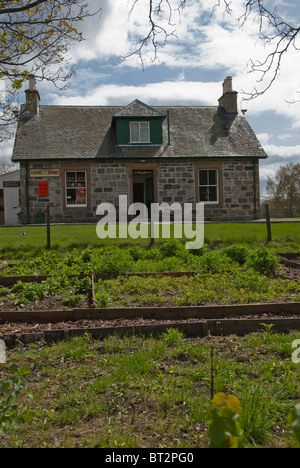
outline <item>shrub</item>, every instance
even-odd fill
[[[245,245],[239,244],[234,244],[230,246],[223,249],[223,252],[230,258],[234,261],[242,265],[246,262],[248,254],[249,254],[249,250]]]
[[[92,267],[94,273],[112,274],[116,274],[120,275],[133,271],[134,261],[132,257],[128,251],[121,249],[117,247],[111,247],[104,250],[92,259]]]
[[[144,249],[139,246],[134,246],[129,249],[129,252],[131,256],[134,261],[142,260],[146,258],[146,253],[145,249]]]
[[[270,274],[274,274],[279,264],[279,260],[275,254],[265,247],[260,247],[256,249],[248,255],[246,265],[251,268],[252,268],[260,273],[269,276]]]
[[[169,239],[160,246],[159,249],[162,258],[175,257],[179,257],[186,254],[186,250],[184,245],[177,239]]]
[[[190,262],[190,266],[195,268],[195,270],[212,271],[217,271],[215,272],[222,271],[232,269],[232,260],[220,251],[216,252],[205,253],[200,257],[194,257],[194,261]]]

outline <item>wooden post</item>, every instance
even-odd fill
[[[270,216],[269,204],[266,204],[265,207],[266,216],[267,232],[267,240],[269,243],[272,239],[271,229]]]
[[[50,225],[50,208],[48,204],[47,206],[47,249],[50,249],[51,247],[51,242]]]
[[[211,348],[211,390],[210,388],[211,396],[211,400],[213,399],[214,395],[214,349],[212,345]]]

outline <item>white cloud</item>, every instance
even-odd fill
[[[139,86],[122,85],[102,85],[91,90],[86,95],[78,94],[71,96],[52,95],[53,104],[60,105],[127,105],[136,98],[150,105],[164,105],[189,104],[189,103],[205,105],[217,105],[217,101],[221,94],[221,84],[212,82],[204,83],[177,81],[168,81],[157,83],[151,83]]]
[[[264,148],[268,155],[273,156],[277,156],[283,159],[287,159],[292,157],[296,157],[299,161],[300,163],[300,145],[290,146],[280,146],[272,144],[266,144],[265,143]]]
[[[224,7],[215,8],[211,16],[213,4],[210,0],[189,0],[181,14],[173,12],[172,24],[168,25],[168,10],[159,20],[169,33],[176,29],[177,37],[169,37],[165,46],[160,48],[157,60],[153,63],[153,48],[151,44],[145,48],[143,57],[147,68],[163,65],[172,70],[180,69],[181,77],[180,82],[184,77],[184,69],[198,69],[201,77],[201,70],[210,70],[214,72],[224,70],[224,74],[233,74],[234,83],[240,93],[240,101],[244,96],[241,91],[250,92],[255,88],[261,91],[267,82],[259,83],[260,75],[249,73],[249,60],[263,60],[268,50],[267,45],[258,39],[258,22],[250,17],[241,29],[238,20],[242,13],[241,1],[233,1],[233,15],[224,14]],[[147,35],[149,28],[148,22],[149,5],[148,1],[138,1],[129,17],[129,11],[134,2],[121,0],[90,0],[91,8],[95,5],[103,7],[102,17],[90,19],[84,26],[85,41],[71,49],[71,55],[74,61],[78,63],[78,68],[87,67],[92,76],[92,68],[99,67],[110,59],[114,59],[115,73],[130,68],[141,71],[141,63],[135,56],[118,65],[118,57],[129,52],[134,41]],[[268,111],[290,118],[292,128],[300,128],[300,114],[296,106],[289,106],[286,101],[295,97],[296,90],[300,90],[300,64],[297,50],[286,53],[279,76],[268,93],[253,101],[246,102],[253,115]],[[99,90],[95,88],[90,94],[100,95]],[[124,88],[116,93],[123,95]],[[180,2],[174,0],[171,4],[175,5]],[[158,68],[153,68],[154,74]],[[195,87],[199,86],[196,82]]]
[[[13,139],[8,139],[10,140],[4,140],[4,141],[0,143],[0,160],[2,161],[4,160],[9,162],[12,156],[13,147],[14,143]]]

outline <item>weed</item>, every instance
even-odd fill
[[[257,444],[268,436],[273,423],[270,417],[270,397],[268,391],[260,385],[249,385],[243,392],[243,398],[242,402],[243,410],[241,417],[241,423],[247,437],[253,444]]]
[[[184,339],[184,333],[181,331],[175,328],[168,328],[165,333],[162,334],[164,340],[166,344],[170,345],[174,345],[179,343],[180,341]]]
[[[99,282],[94,286],[94,300],[96,305],[102,308],[104,308],[109,307],[109,306],[111,302],[109,295],[106,291],[104,286]]]

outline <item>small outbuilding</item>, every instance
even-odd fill
[[[19,216],[21,203],[20,200],[20,170],[14,170],[16,171],[9,172],[5,174],[0,175],[0,226],[15,226],[19,224]]]

